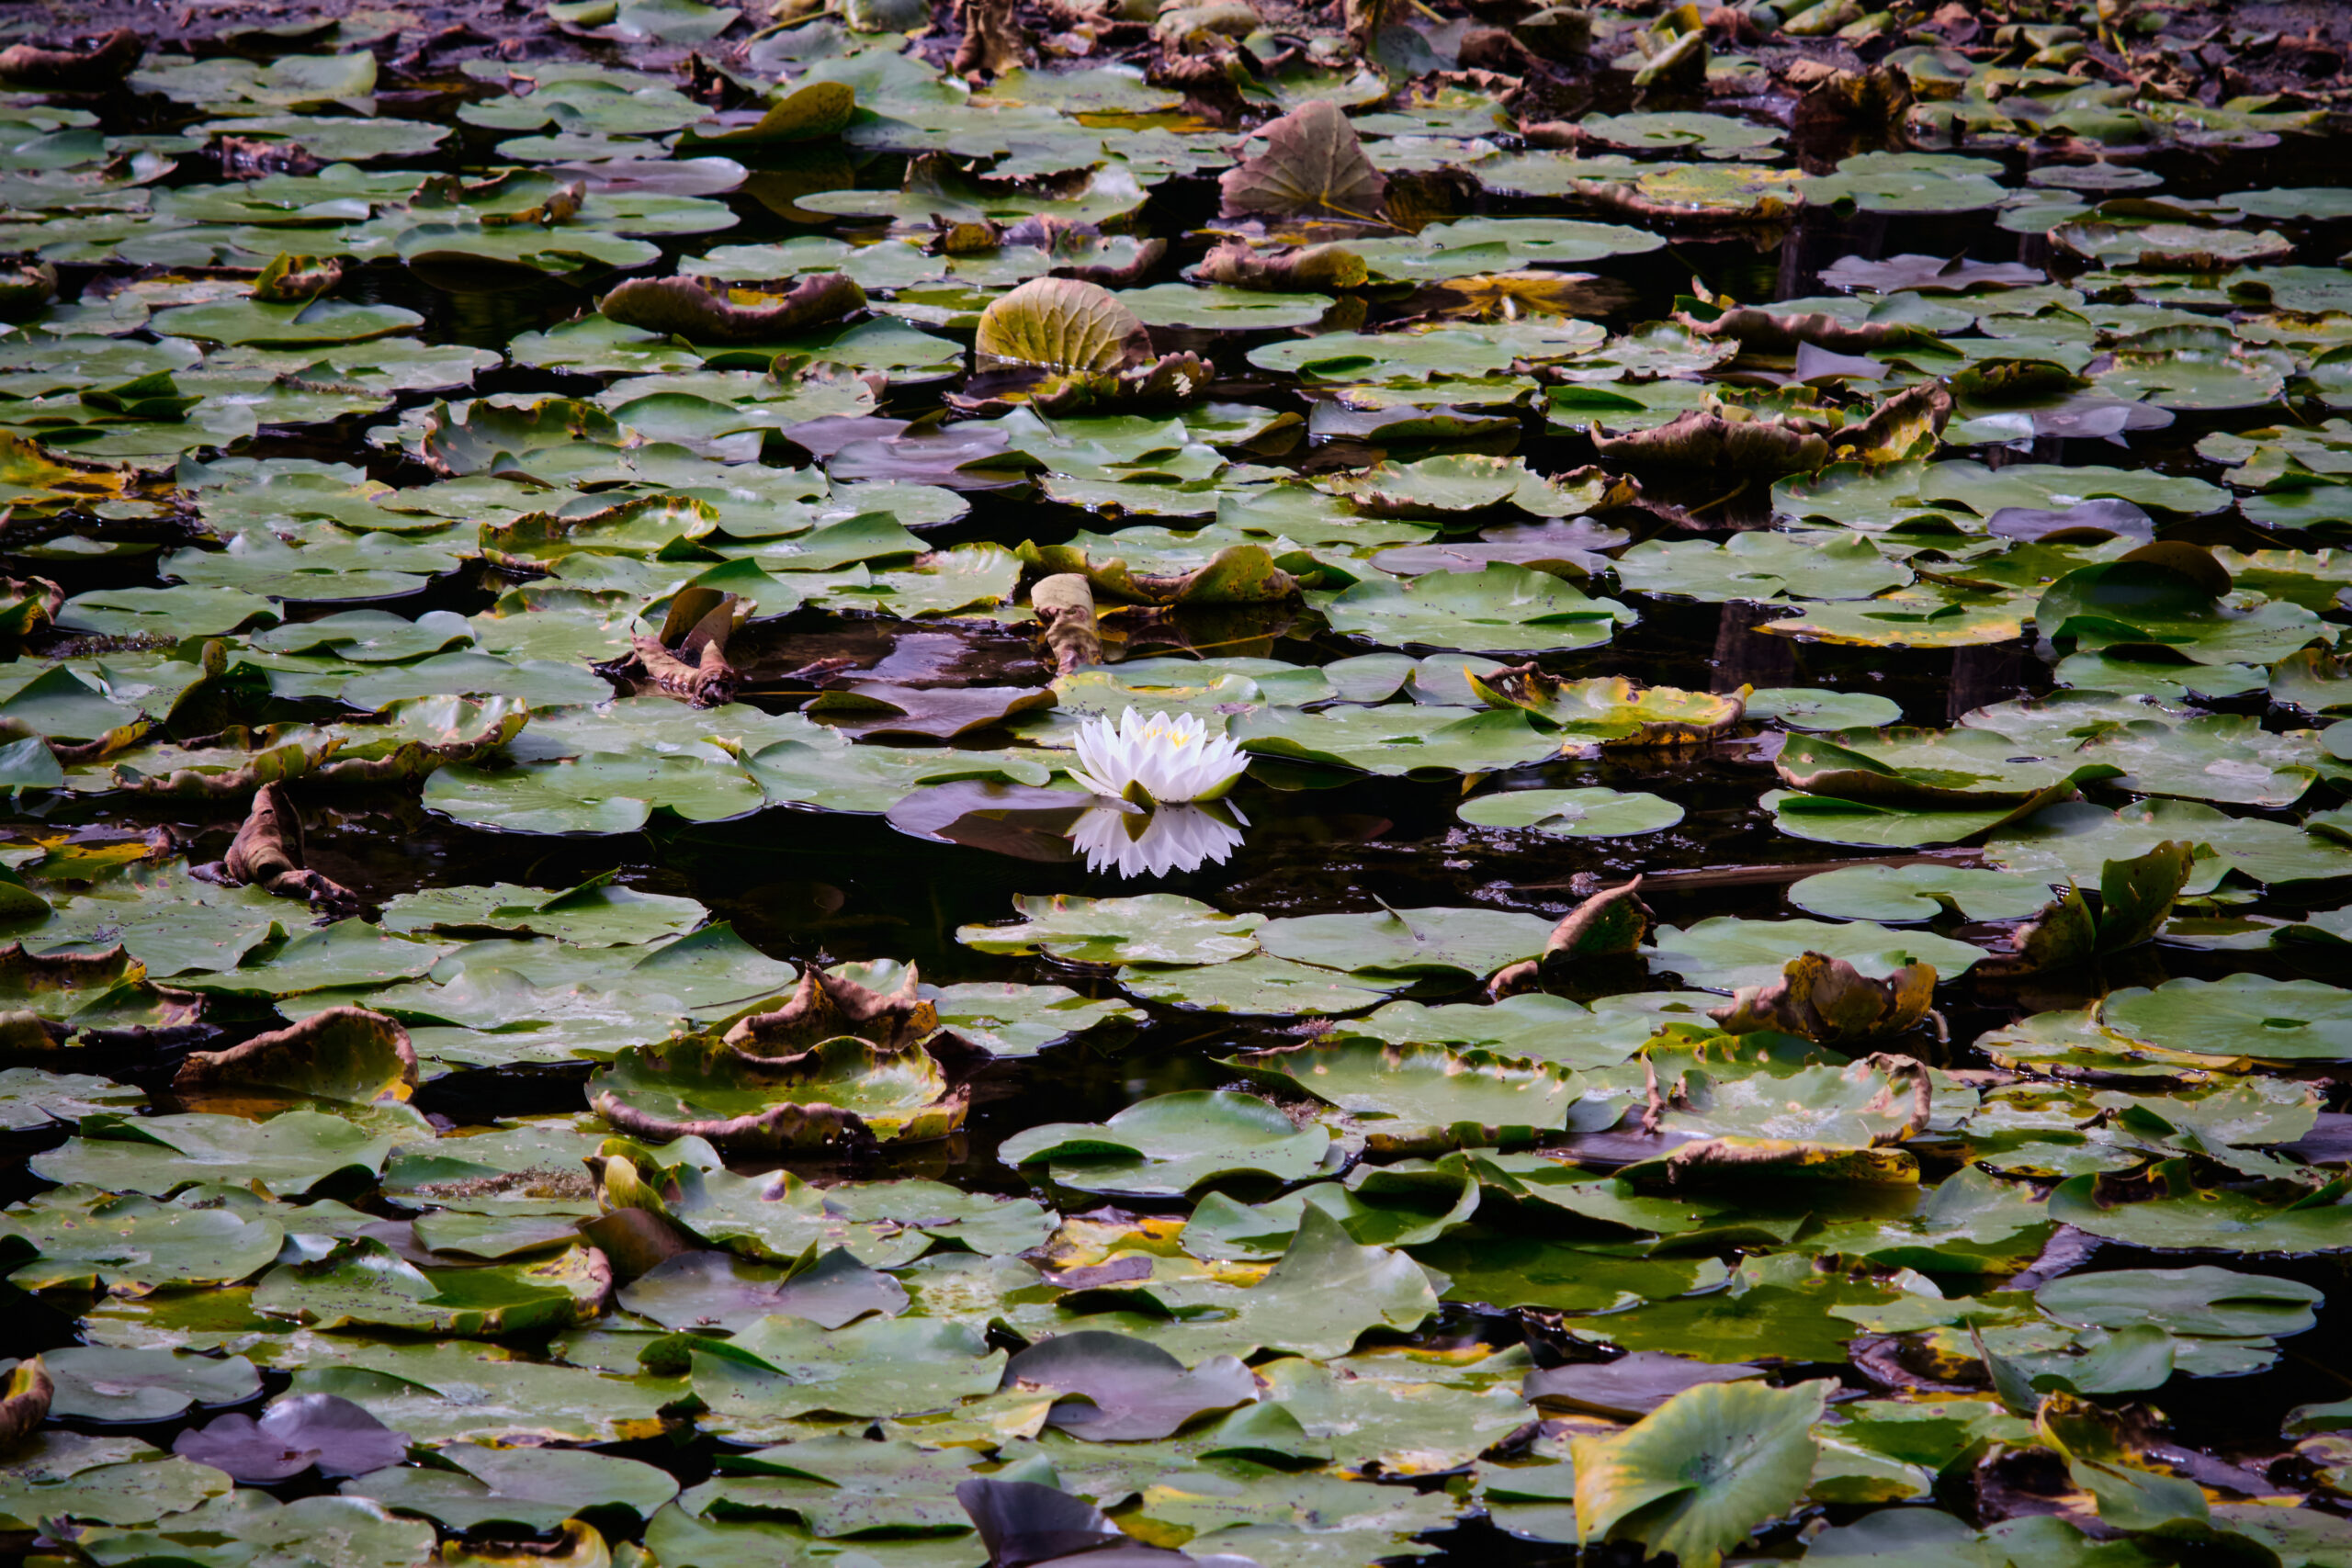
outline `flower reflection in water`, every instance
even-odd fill
[[[1162,806],[1146,813],[1108,804],[1088,808],[1072,827],[1070,836],[1093,873],[1114,868],[1122,876],[1164,875],[1173,871],[1190,871],[1208,863],[1221,863],[1244,841],[1239,828],[1248,822],[1236,808],[1223,803]]]

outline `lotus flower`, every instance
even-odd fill
[[[1247,760],[1229,739],[1210,737],[1199,717],[1189,715],[1174,719],[1160,712],[1145,720],[1129,707],[1116,724],[1100,716],[1082,726],[1074,741],[1080,766],[1071,773],[1074,782],[1098,795],[1120,797],[1149,807],[1214,800],[1225,794],[1247,769]]]
[[[1133,813],[1110,806],[1093,807],[1082,814],[1069,833],[1075,844],[1084,853],[1090,872],[1115,869],[1123,876],[1163,875],[1171,871],[1190,871],[1205,863],[1222,863],[1244,840],[1235,821],[1240,814],[1221,804],[1167,806],[1148,813]]]

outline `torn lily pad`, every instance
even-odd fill
[[[703,1137],[724,1148],[771,1151],[933,1139],[945,1136],[962,1122],[969,1105],[965,1092],[953,1090],[937,1062],[918,1046],[894,1050],[849,1036],[829,1040],[771,1066],[706,1037],[627,1051],[589,1084],[591,1104],[625,1134],[656,1142],[689,1135]]]

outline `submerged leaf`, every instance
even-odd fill
[[[266,1483],[286,1480],[315,1466],[323,1476],[357,1476],[400,1461],[408,1447],[407,1434],[390,1430],[360,1405],[332,1393],[301,1393],[277,1399],[258,1418],[240,1414],[223,1416],[204,1427],[184,1430],[173,1443],[175,1453],[225,1471],[243,1483]]]

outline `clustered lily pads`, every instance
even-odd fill
[[[2326,1325],[2352,1233],[2352,300],[2346,17],[2177,3],[1702,6],[950,0],[564,0],[507,7],[20,7],[0,45],[0,1268],[18,1332],[0,1359],[0,1537],[45,1564],[955,1568],[1330,1568],[1420,1559],[2333,1564],[2352,1556],[2352,1410]]]

